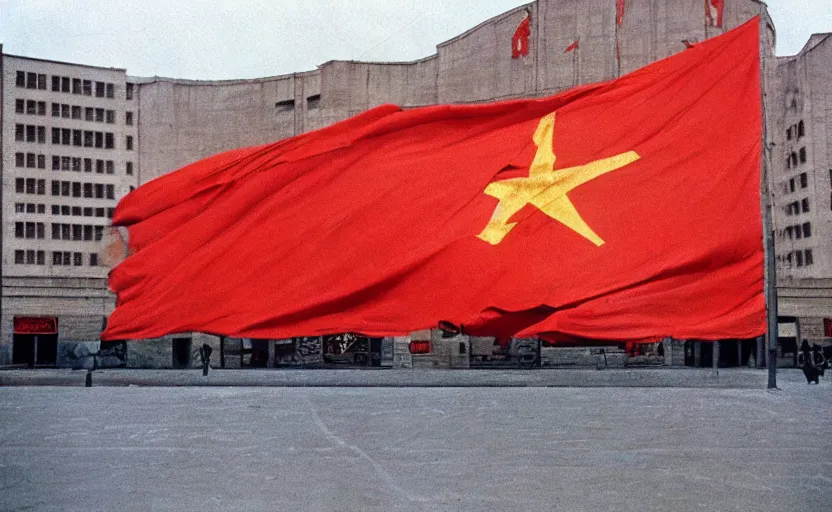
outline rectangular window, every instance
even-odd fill
[[[59,128],[52,128],[52,144],[56,144],[54,145],[60,144],[60,136],[61,132]]]
[[[52,117],[60,117],[60,104],[58,103],[53,103],[51,104],[52,112]]]
[[[26,222],[25,225],[25,238],[29,239],[33,239],[36,238],[36,224],[33,222]]]
[[[79,96],[82,92],[81,81],[81,79],[75,78],[73,79],[72,80],[72,93],[75,94],[79,94]]]
[[[45,155],[41,154],[39,154],[37,158],[37,167],[40,169],[44,169],[46,168],[45,163]]]
[[[45,237],[45,232],[44,234],[45,228],[45,224],[40,222],[36,224],[37,230],[37,238],[40,239],[44,239]]]
[[[133,137],[128,135],[127,137],[126,135],[126,149],[129,150],[133,150]]]
[[[80,172],[81,170],[81,158],[77,157],[73,157],[72,160],[72,171],[76,172]]]
[[[16,167],[25,167],[25,154],[23,153],[16,153],[15,157]]]
[[[31,203],[26,203],[25,205],[26,209],[26,213],[35,213],[35,204]]]
[[[29,115],[36,115],[37,111],[37,102],[33,100],[27,100],[26,103],[26,114]]]
[[[114,138],[113,133],[109,132],[105,133],[105,148],[108,149],[113,149],[114,147]]]
[[[83,80],[82,86],[83,88],[83,94],[87,96],[91,96],[92,94],[92,82],[89,80]]]
[[[107,208],[107,217],[111,219],[113,218],[114,212],[114,208],[110,207],[112,208]]]
[[[27,72],[27,75],[26,88],[32,89],[36,89],[37,87],[37,73],[29,72]]]
[[[72,208],[72,215],[75,216],[81,216],[82,214],[82,208],[80,207],[75,206],[73,207]]]
[[[40,214],[44,214],[45,212],[45,205],[43,204],[38,204],[37,207],[37,213]],[[41,182],[45,180],[39,180]]]
[[[133,126],[133,112],[126,112],[125,117],[125,124],[129,126]]]
[[[52,223],[51,226],[52,239],[55,240],[61,240],[60,224],[54,223]]]
[[[84,131],[84,147],[93,147],[94,145],[94,132],[90,131]]]
[[[16,222],[15,225],[15,237],[18,238],[24,238],[24,223],[22,222]]]
[[[65,216],[71,215],[70,214],[70,207],[66,205],[62,205],[61,208],[61,214]]]
[[[72,185],[72,196],[75,197],[80,197],[82,196],[81,189],[81,183],[77,182],[73,182]]]
[[[26,128],[26,141],[29,142],[35,142],[37,139],[36,131],[36,127],[32,125],[27,125]]]
[[[803,231],[803,237],[806,238],[810,238],[811,236],[811,226],[810,222],[807,222],[802,225]]]
[[[114,124],[115,120],[115,112],[112,110],[107,110],[106,113],[106,123],[110,124]]]
[[[22,178],[16,178],[15,182],[16,186],[16,193],[24,193],[25,191],[25,180]]]
[[[32,178],[27,178],[26,181],[26,193],[29,194],[36,194],[36,180]]]
[[[96,173],[103,174],[104,172],[104,161],[102,160],[96,160]]]
[[[86,217],[92,217],[93,213],[93,208],[91,207],[85,207],[83,210],[83,215]]]
[[[93,192],[92,193],[93,188],[91,183],[84,183],[83,188],[83,196],[86,198],[92,198]]]
[[[105,217],[105,209],[103,208],[95,208],[95,217]]]
[[[37,139],[38,143],[45,143],[45,127],[41,126],[37,126]]]
[[[103,132],[95,132],[95,147],[98,148],[102,148],[103,146]]]
[[[61,195],[67,197],[71,195],[71,183],[68,181],[62,181],[61,184]]]
[[[69,77],[61,77],[61,92],[68,93],[70,92],[70,81]]]
[[[803,252],[801,251],[796,251],[795,254],[796,262],[796,266],[798,267],[802,267],[803,265]]]
[[[67,266],[71,265],[71,253],[67,251],[68,252],[63,252],[63,264]]]
[[[61,169],[64,171],[69,171],[71,166],[71,159],[72,158],[64,156],[66,157],[61,157]]]
[[[55,196],[59,196],[60,194],[60,181],[52,181],[51,183],[52,193],[51,195]]]
[[[805,163],[807,160],[806,151],[805,147],[803,148],[801,148],[799,152],[799,159],[800,163]]]
[[[105,84],[102,82],[95,82],[95,96],[98,97],[104,97],[105,95]]]
[[[91,241],[93,238],[93,226],[89,225],[84,225],[83,228],[83,237],[85,241]]]
[[[802,239],[802,230],[800,225],[795,225],[794,228],[795,238],[798,239]]]
[[[56,171],[60,170],[60,157],[58,156],[52,156],[52,171]]]
[[[104,189],[103,184],[95,184],[94,187],[95,193],[95,197],[101,200],[104,196]]]
[[[96,108],[95,111],[95,121],[98,122],[104,122],[104,109],[100,108]]]
[[[83,264],[82,259],[82,253],[76,251],[73,255],[74,265],[76,266],[80,266]]]
[[[801,173],[799,177],[800,183],[801,188],[807,188],[808,186],[808,180],[807,173]]]
[[[114,98],[114,84],[110,83],[106,83],[106,97],[109,98]]]
[[[21,114],[25,113],[25,101],[22,99],[16,99],[15,104],[15,112]]]
[[[82,146],[82,130],[72,130],[73,140],[73,145],[76,146]]]
[[[98,266],[98,254],[96,253],[90,253],[89,256],[89,265],[92,266]]]
[[[103,226],[94,226],[95,234],[94,233],[95,241],[99,241],[102,240],[103,236]]]
[[[114,162],[111,160],[107,160],[106,163],[106,174],[114,174]]]
[[[25,213],[25,209],[26,207],[25,203],[15,203],[15,213]]]
[[[51,214],[54,215],[60,215],[60,206],[58,205],[52,205],[51,208]]]
[[[39,179],[37,183],[37,195],[45,195],[45,179]]]
[[[64,145],[71,145],[71,130],[69,129],[61,129],[61,144]]]
[[[134,84],[130,83],[126,83],[126,100],[132,100],[133,98],[134,88]]]
[[[133,175],[133,163],[131,162],[126,162],[126,174],[129,175]]]
[[[72,239],[76,241],[80,241],[82,238],[82,226],[77,224],[73,224],[72,227]]]
[[[88,121],[94,121],[94,113],[95,109],[91,107],[86,107],[85,110],[85,120]]]
[[[809,206],[809,200],[808,198],[804,198],[801,202],[802,212],[805,213],[810,211]]]
[[[79,106],[72,106],[71,109],[71,118],[80,120],[82,117],[82,108]]]
[[[45,116],[46,114],[46,102],[44,101],[41,101],[37,102],[37,115],[41,116]]]
[[[34,264],[35,262],[35,251],[33,250],[27,250],[26,253],[26,263],[29,264]]]
[[[16,86],[19,87],[25,87],[26,81],[26,76],[25,72],[21,71],[17,71],[16,74]]]
[[[37,264],[40,265],[44,265],[45,263],[45,252],[41,250],[37,251]]]
[[[88,173],[93,171],[92,170],[92,159],[88,158],[84,158],[84,172]]]
[[[47,84],[46,75],[44,74],[38,74],[38,87],[36,87],[40,90],[46,90],[47,88]]]
[[[52,91],[55,92],[60,92],[61,85],[61,81],[59,76],[52,76]]]
[[[61,104],[61,117],[64,118],[70,118],[71,116],[71,112],[70,105],[66,104]]]
[[[29,168],[35,168],[36,166],[36,155],[33,153],[27,153],[26,156],[26,167]]]
[[[806,249],[805,252],[805,265],[812,265],[813,263],[813,254],[811,249]]]
[[[114,199],[114,185],[110,184],[106,184],[106,197],[109,199]]]
[[[22,250],[15,250],[15,264],[23,264],[24,262],[24,251]]]
[[[53,265],[62,265],[62,253],[57,251],[55,251],[51,254],[53,254]]]
[[[17,141],[21,141],[21,142],[25,140],[25,126],[22,124],[16,124],[15,127],[15,140]]]
[[[68,224],[61,224],[61,236],[63,240],[70,240],[71,238],[71,226]]]

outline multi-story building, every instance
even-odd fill
[[[771,176],[778,280],[781,333],[787,344],[805,339],[813,343],[829,343],[832,332],[832,117],[832,34],[814,34],[796,56],[777,58],[776,77],[770,89],[770,114],[774,119],[774,131],[770,134],[772,161]]]
[[[0,324],[0,363],[18,362],[54,365],[59,360],[58,340],[96,340],[104,319],[115,303],[106,290],[107,268],[101,265],[100,245],[118,200],[138,184],[137,108],[131,99],[124,70],[63,63],[2,54],[2,66],[2,320]]]
[[[718,35],[758,15],[761,19],[760,47],[766,96],[768,140],[775,143],[770,175],[776,203],[775,224],[781,232],[791,225],[791,238],[778,237],[778,257],[792,259],[791,280],[781,282],[781,302],[788,316],[812,318],[813,326],[832,316],[832,299],[819,297],[810,310],[803,309],[806,278],[816,287],[832,280],[828,181],[821,186],[822,167],[829,164],[827,120],[821,106],[829,104],[829,76],[829,41],[815,37],[797,57],[774,60],[775,30],[764,3],[757,0],[733,0],[717,13],[712,2],[697,0],[538,0],[498,15],[439,45],[435,54],[413,62],[386,63],[329,61],[310,71],[250,80],[206,81],[128,77],[123,70],[51,62],[0,54],[2,70],[3,310],[0,326],[0,365],[15,360],[12,339],[27,343],[24,332],[15,333],[15,318],[30,318],[32,326],[57,320],[58,357],[84,354],[75,342],[96,340],[114,299],[105,290],[106,269],[89,263],[100,247],[96,239],[116,201],[135,186],[199,159],[227,149],[266,143],[325,126],[386,102],[412,107],[442,103],[465,103],[550,95],[581,84],[608,80],[685,49],[686,45]],[[159,364],[141,356],[145,346],[163,345],[168,362],[182,344],[165,340],[136,344],[136,365]],[[527,16],[530,20],[527,55],[512,55],[514,32]],[[785,82],[799,84],[798,110],[785,110]],[[785,167],[782,150],[788,143],[797,156],[796,167]],[[779,207],[796,202],[799,211],[788,215]],[[783,185],[790,187],[793,177],[795,192],[784,193]]]

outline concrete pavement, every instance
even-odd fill
[[[602,369],[466,370],[427,370],[359,369],[313,370],[284,369],[276,370],[211,370],[206,378],[200,370],[146,370],[118,369],[96,370],[91,377],[92,386],[263,386],[286,387],[671,387],[764,389],[768,383],[766,370],[739,368],[720,369],[717,375],[710,369],[635,368],[631,369]],[[0,370],[0,386],[85,386],[86,370],[38,369],[34,370]],[[802,372],[792,369],[779,369],[779,381],[798,381],[803,379]]]
[[[0,387],[0,510],[69,511],[380,511],[691,511],[824,511],[832,506],[832,383],[810,386],[795,379],[782,379],[781,390],[652,388],[221,388],[119,388]]]

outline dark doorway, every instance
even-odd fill
[[[172,341],[172,364],[174,369],[186,369],[191,367],[191,350],[192,340],[189,338],[174,338]]]
[[[25,364],[30,367],[39,366],[55,366],[57,358],[57,334],[13,334],[13,364]]]

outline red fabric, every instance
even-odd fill
[[[824,320],[824,336],[827,337],[832,337],[832,319],[826,318]]]
[[[626,5],[626,0],[616,0],[616,22],[618,26],[622,26],[624,18]]]
[[[528,15],[518,26],[512,38],[512,58],[518,58],[529,54],[529,38],[531,34],[530,23],[530,18]]]
[[[759,194],[761,138],[757,19],[742,27],[611,82],[585,86],[549,98],[460,106],[443,105],[404,111],[389,104],[320,130],[271,144],[223,153],[148,182],[120,201],[113,224],[128,227],[130,255],[111,271],[109,283],[119,298],[102,340],[150,338],[170,333],[196,331],[240,337],[273,339],[344,332],[372,335],[404,335],[446,320],[473,333],[653,342],[668,335],[678,339],[750,338],[764,333],[763,252]],[[532,138],[543,119],[556,112],[552,140],[554,170],[543,169],[546,179],[565,169],[635,150],[640,159],[571,189],[565,197],[604,244],[598,245],[529,203],[510,218],[516,226],[496,245],[479,238],[501,201],[484,192],[490,183],[505,186],[507,179],[528,179],[539,148]]]
[[[724,0],[705,0],[706,21],[708,25],[720,28],[723,26],[723,22]]]
[[[566,53],[570,52],[579,48],[579,41],[577,40],[572,43],[565,49],[564,53]]]

